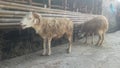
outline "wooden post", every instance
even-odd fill
[[[92,15],[95,11],[96,13],[95,8],[95,0],[92,0],[92,6],[91,13]]]
[[[88,10],[87,4],[85,7],[85,13],[86,13],[90,12]]]
[[[48,7],[51,8],[51,0],[48,0]]]
[[[73,11],[75,11],[76,5],[75,4],[75,0],[73,3]]]
[[[32,5],[32,0],[29,0],[29,4]]]
[[[47,8],[47,6],[48,5],[44,4],[44,8]]]
[[[102,0],[102,4],[101,15],[103,15],[104,5],[104,0]]]
[[[63,11],[65,7],[64,8],[65,3],[64,5],[64,0],[62,0],[62,5],[61,3],[62,7]]]
[[[77,8],[76,11],[77,12],[80,10]]]
[[[33,6],[32,5],[32,0],[29,0],[29,5]],[[29,11],[33,11],[31,9],[31,7]]]
[[[67,10],[67,0],[65,0],[64,10]]]

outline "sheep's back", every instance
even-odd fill
[[[100,16],[96,17],[84,23],[83,26],[82,31],[85,32],[94,32],[100,30],[104,30],[105,32],[108,28],[108,23],[107,19],[103,16]]]
[[[64,33],[68,32],[72,32],[73,30],[73,24],[71,20],[66,18],[44,18],[42,22],[43,22],[42,28],[41,28],[43,32],[42,34],[46,35],[47,36],[56,36],[54,35],[58,36],[62,36]]]

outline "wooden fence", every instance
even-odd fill
[[[23,17],[24,17],[26,13],[31,11],[38,12],[42,14],[42,16],[47,17],[66,17],[70,18],[73,22],[75,26],[74,33],[78,32],[79,28],[76,28],[78,24],[84,23],[85,21],[91,19],[96,16],[98,15],[84,14],[78,12],[74,12],[62,10],[54,9],[45,8],[34,6],[22,4],[14,3],[10,2],[0,1],[0,28],[19,28],[20,26],[20,22],[22,18]]]
[[[31,40],[34,38],[37,38],[33,36],[32,35],[31,33],[34,33],[32,32],[30,33],[29,30],[28,31],[30,34],[28,35],[25,33],[23,34],[26,34],[26,35],[22,37],[20,32],[22,32],[22,30],[18,31],[17,29],[16,32],[12,32],[12,30],[10,33],[6,31],[2,30],[4,29],[7,30],[16,29],[21,28],[20,23],[20,22],[22,19],[26,14],[27,13],[31,11],[32,11],[36,12],[41,13],[42,16],[47,17],[67,17],[71,19],[73,21],[74,25],[74,38],[73,36],[74,40],[77,36],[76,36],[79,31],[78,32],[79,28],[77,28],[78,25],[85,22],[87,20],[91,19],[96,16],[98,15],[84,14],[76,12],[72,12],[63,10],[54,9],[44,8],[35,6],[27,5],[21,3],[21,4],[10,2],[4,1],[0,1],[0,29],[2,29],[1,31],[3,33],[0,33],[0,40],[1,38],[3,42],[2,42],[1,46],[2,48],[0,48],[1,50],[0,49],[0,53],[2,49],[9,48],[9,49],[8,50],[13,49],[14,49],[12,46],[16,47],[20,46],[19,47],[21,46],[26,47],[23,44],[24,44],[25,42],[26,46],[30,46],[30,47],[32,50],[31,46],[33,43]],[[18,51],[16,52],[14,52],[13,51],[13,50],[12,51],[12,52],[10,51],[8,52],[10,53],[9,56],[10,57],[11,57],[10,55],[11,54],[13,58],[14,57],[16,56],[16,54],[18,55],[19,55],[19,53],[17,53],[18,52],[20,52],[22,51],[20,50],[15,50]],[[6,58],[3,56],[7,56],[8,58],[8,53],[4,50],[3,49],[2,53],[3,58]],[[19,42],[17,41],[21,42],[22,40],[22,44],[16,44]],[[7,34],[8,38],[6,40],[5,38]],[[24,54],[24,51],[27,49],[25,47],[23,51]],[[18,33],[20,34],[18,35],[13,35],[17,33]],[[39,45],[41,44],[42,45],[41,41],[39,44]],[[27,39],[27,42],[24,41]],[[36,49],[38,48],[39,49],[37,46]],[[63,38],[62,40],[64,41]],[[22,53],[20,54],[21,55],[22,55]],[[30,35],[31,37],[29,37]],[[31,39],[29,38],[33,38]],[[15,53],[15,56],[14,54],[14,53]],[[30,44],[27,44],[28,43]]]
[[[31,3],[28,1],[30,0],[6,0],[6,2],[18,3],[23,4],[29,4],[33,6],[46,7],[48,7],[47,4],[39,3],[31,1],[33,2]],[[51,9],[52,8],[64,9],[64,6],[56,5],[51,5]],[[5,0],[3,0],[3,1],[4,1]],[[68,7],[67,8],[68,10]]]

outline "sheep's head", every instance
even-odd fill
[[[83,38],[85,34],[84,30],[83,26],[84,28],[84,23],[80,23],[82,24],[79,24],[75,27],[78,28],[77,32],[77,36],[78,38],[79,39]]]
[[[27,14],[26,15],[21,22],[21,25],[23,29],[27,28],[32,27],[37,24],[41,22],[40,21],[41,15],[37,13],[30,12]]]

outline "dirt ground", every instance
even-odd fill
[[[116,31],[118,32],[106,34],[105,41],[103,45],[103,47],[99,47],[92,45],[87,45],[83,44],[83,41],[85,40],[80,40],[73,43],[72,50],[73,51],[69,54],[66,53],[67,44],[62,45],[58,46],[52,48],[52,55],[50,56],[40,56],[41,51],[36,52],[31,54],[29,54],[19,57],[3,61],[0,62],[0,68],[120,68],[120,34],[119,36],[120,32],[120,31]]]

